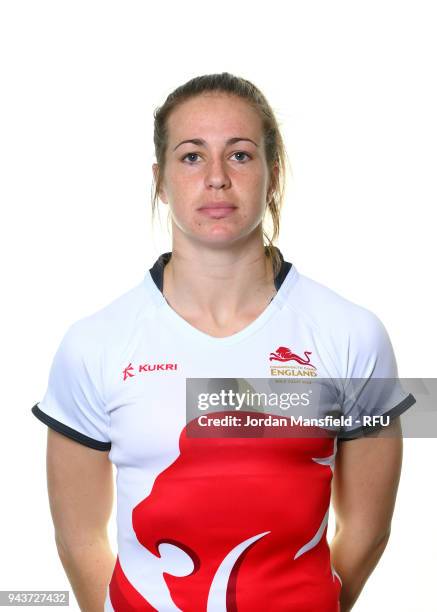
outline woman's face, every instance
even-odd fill
[[[173,239],[177,239],[180,232],[191,239],[208,243],[221,244],[231,243],[249,234],[261,224],[265,210],[270,182],[269,171],[265,157],[261,119],[248,103],[236,96],[218,93],[207,93],[188,100],[175,109],[168,118],[168,141],[163,186],[160,194],[161,200],[170,206],[173,224]],[[206,208],[218,203],[224,203],[222,208]],[[157,163],[153,168],[156,180]],[[182,142],[188,140],[197,142]]]

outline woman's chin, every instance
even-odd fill
[[[200,244],[207,245],[217,247],[218,249],[223,248],[229,248],[245,238],[247,238],[247,234],[241,233],[231,233],[213,233],[198,235],[194,237]]]

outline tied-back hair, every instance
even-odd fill
[[[198,95],[208,92],[219,92],[237,96],[248,102],[260,116],[262,122],[266,160],[270,171],[270,178],[273,188],[266,209],[270,214],[273,230],[270,237],[263,226],[263,235],[266,239],[265,248],[266,254],[272,261],[274,277],[276,277],[281,265],[280,258],[273,244],[279,236],[280,222],[280,214],[283,203],[285,188],[287,166],[291,170],[284,144],[276,117],[266,98],[254,84],[244,78],[236,76],[227,72],[198,76],[181,85],[168,95],[163,105],[154,109],[154,142],[156,161],[159,167],[158,177],[157,181],[153,180],[152,191],[152,223],[158,206],[158,201],[165,169],[166,154],[168,143],[168,129],[167,120],[171,112],[184,102]],[[278,169],[276,177],[272,169],[276,164]]]

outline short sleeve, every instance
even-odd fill
[[[361,309],[360,314],[353,329],[350,334],[348,345],[348,369],[347,376],[344,382],[344,394],[342,400],[342,413],[346,423],[340,430],[338,436],[338,440],[351,440],[370,434],[383,427],[380,417],[390,417],[390,421],[399,416],[414,404],[416,400],[412,394],[405,391],[398,377],[398,368],[392,344],[386,329],[377,316],[365,309]]]
[[[64,335],[54,356],[49,375],[47,388],[42,400],[35,404],[31,410],[38,419],[54,430],[90,448],[105,451],[111,449],[109,416],[105,411],[105,404],[101,386],[101,371],[99,353],[101,349],[81,320],[72,324]]]

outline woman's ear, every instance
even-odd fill
[[[279,171],[278,163],[276,162],[275,162],[272,168],[270,182],[269,188],[267,194],[267,203],[269,203],[275,190],[277,186],[277,183]]]
[[[160,164],[154,163],[152,166],[152,170],[154,178],[155,184],[158,184],[159,172],[160,172],[159,165]],[[168,203],[168,200],[165,191],[165,190],[161,183],[161,186],[158,192],[158,195],[162,202],[166,204]]]

